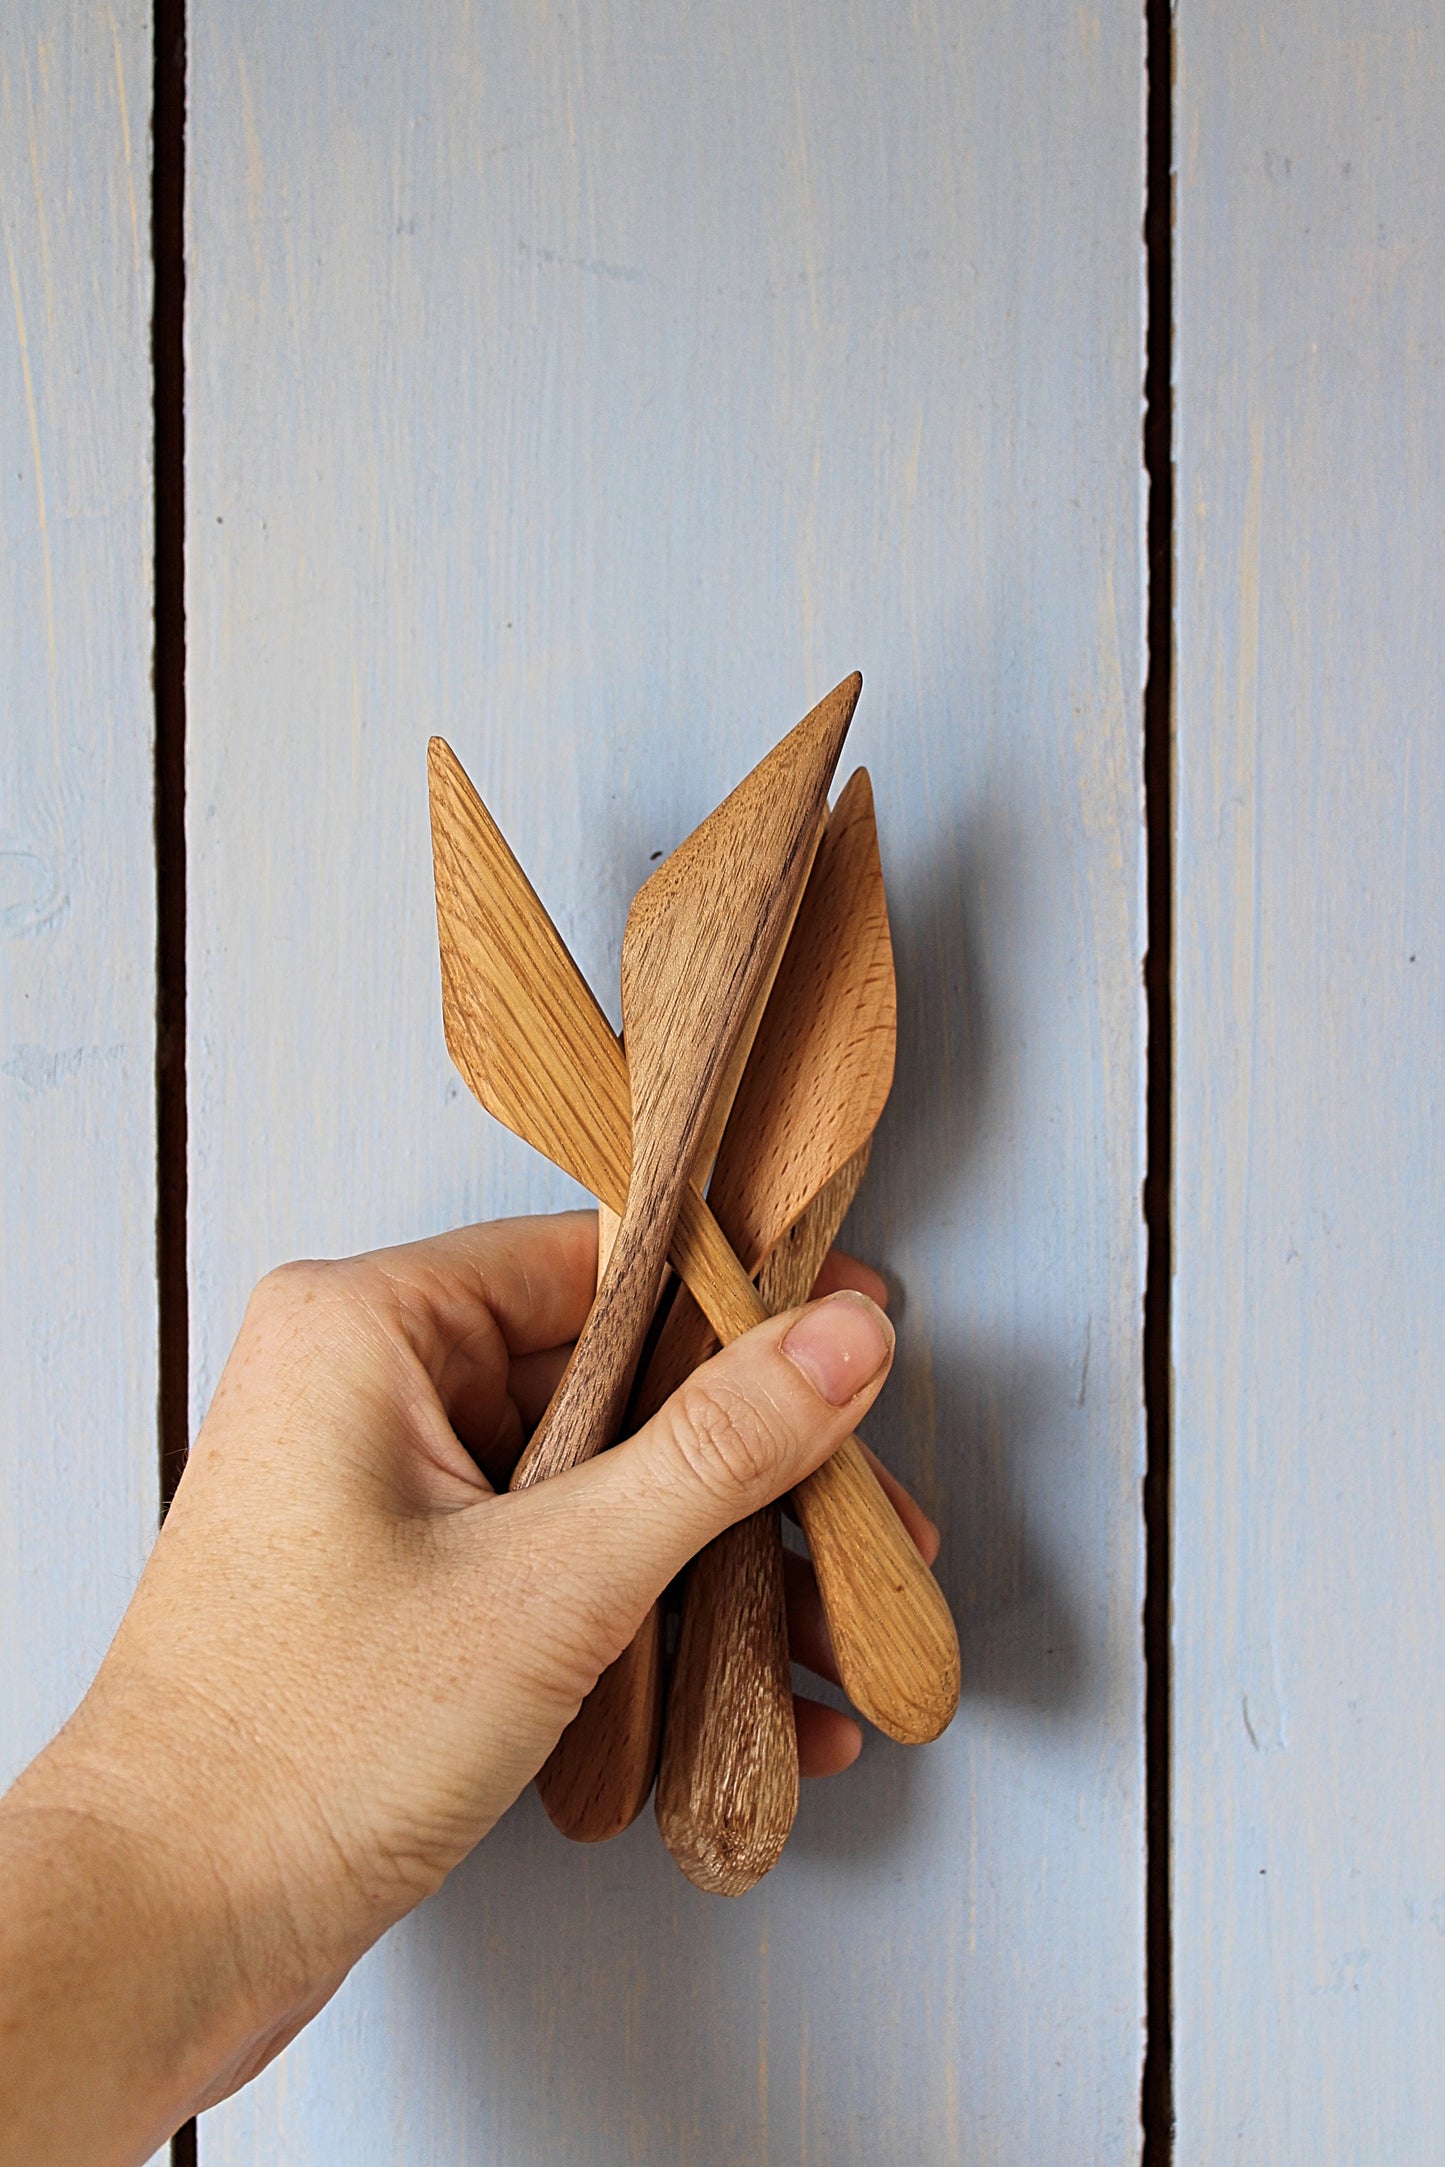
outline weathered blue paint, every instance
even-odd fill
[[[1178,849],[1174,1851],[1178,2167],[1369,2160],[1416,2167],[1439,2160],[1445,2116],[1445,1830],[1437,1802],[1445,1739],[1438,1652],[1445,1633],[1445,1338],[1440,1327],[1442,948],[1441,832],[1445,832],[1445,448],[1445,27],[1437,9],[1337,1],[1311,9],[1182,8],[1178,83]]]
[[[1142,1991],[1140,1560],[1140,22],[1137,7],[883,10],[857,5],[473,9],[451,0],[435,9],[200,5],[192,21],[189,320],[191,1090],[195,1408],[204,1404],[256,1273],[287,1254],[345,1249],[562,1197],[562,1185],[485,1122],[448,1067],[440,1034],[423,764],[429,730],[453,739],[610,1007],[626,900],[643,875],[813,698],[857,664],[866,681],[852,752],[874,771],[900,967],[899,1079],[852,1238],[897,1275],[904,1354],[875,1436],[940,1517],[965,1646],[966,1702],[945,1742],[912,1755],[875,1740],[848,1781],[810,1791],[787,1859],[761,1891],[729,1906],[685,1885],[647,1824],[595,1853],[561,1844],[529,1797],[425,1913],[389,1939],[270,2076],[202,2125],[205,2162],[611,2162],[1122,2161],[1136,2156]]]
[[[0,1788],[69,1714],[105,1648],[154,1534],[157,1520],[154,1050],[155,920],[152,841],[150,260],[148,231],[149,9],[126,0],[86,13],[19,0],[0,15],[0,1014]]]

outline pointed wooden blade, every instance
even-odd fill
[[[870,780],[862,768],[851,777],[832,811],[719,1150],[707,1202],[746,1272],[755,1273],[818,1195],[870,1140],[891,1086],[896,1044],[896,984]],[[710,1352],[717,1342],[694,1297],[684,1287],[672,1308],[634,1402],[634,1419],[645,1420]]]
[[[855,673],[814,709],[665,861],[639,891],[629,912],[622,953],[622,1000],[639,1156],[645,1148],[639,1111],[646,1109],[646,1128],[685,1169],[694,1163],[715,1091],[800,895],[826,807],[827,790],[861,691],[861,677]]]
[[[475,1095],[492,1114],[618,1212],[625,1206],[631,1160],[631,1118],[626,1061],[608,1021],[519,864],[450,747],[438,736],[429,745],[428,762],[445,1038],[452,1059]]]
[[[851,777],[833,810],[725,1135],[707,1199],[745,1268],[753,1271],[829,1180],[871,1137],[891,1087],[896,1045],[896,987],[888,916],[869,775],[861,768]]]

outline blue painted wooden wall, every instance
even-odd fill
[[[866,675],[853,752],[874,771],[900,976],[899,1080],[849,1238],[894,1275],[902,1324],[874,1440],[921,1490],[964,1636],[965,1700],[953,1730],[913,1755],[872,1739],[850,1777],[811,1790],[783,1864],[733,1905],[679,1879],[647,1822],[595,1853],[558,1840],[530,1797],[253,2089],[202,2120],[205,2163],[1126,2162],[1139,2156],[1143,2029],[1143,29],[1135,7],[192,6],[187,170],[189,1257],[193,1413],[198,1418],[248,1290],[267,1264],[562,1199],[566,1185],[485,1121],[440,1040],[422,749],[430,730],[454,740],[607,1005],[627,898],[731,782],[848,668]],[[1431,1807],[1442,1741],[1437,880],[1443,522],[1441,32],[1427,9],[1276,10],[1264,24],[1235,1],[1177,15],[1173,1819],[1176,2158],[1195,2163],[1438,2157],[1445,1853]],[[156,1518],[147,18],[25,3],[0,24],[0,1755],[8,1772],[66,1711],[111,1625]]]
[[[781,731],[854,664],[866,686],[851,753],[874,771],[902,982],[900,1077],[853,1238],[898,1275],[906,1352],[877,1436],[943,1519],[969,1674],[962,1716],[940,1746],[913,1757],[877,1739],[848,1783],[810,1791],[784,1865],[737,1907],[699,1896],[643,1821],[609,1850],[567,1849],[530,1796],[440,1898],[373,1957],[281,2069],[202,2128],[207,2160],[696,2162],[1119,2156],[1135,2141],[1141,2028],[1140,1304],[1139,20],[883,14],[869,6],[686,8],[641,1],[605,10],[204,8],[192,41],[189,352],[192,1274],[197,1412],[258,1270],[286,1253],[346,1248],[565,1193],[460,1092],[441,1043],[421,753],[431,728],[452,738],[613,1011],[622,924],[631,890]]]
[[[1436,2161],[1445,2128],[1445,1826],[1435,1804],[1445,1752],[1445,1344],[1439,1283],[1445,1196],[1440,1079],[1445,1003],[1441,862],[1445,814],[1445,170],[1439,121],[1445,87],[1445,18],[1429,7],[1332,1],[1318,9],[1183,11],[1178,68],[1178,868],[1175,1547],[1176,2061],[1180,2167],[1239,2161]]]
[[[146,1555],[157,1514],[154,1030],[155,919],[152,814],[149,125],[151,53],[148,9],[122,2],[93,19],[22,0],[0,23],[0,213],[5,255],[0,303],[0,1161],[0,1782],[8,1781],[69,1712],[99,1660]]]

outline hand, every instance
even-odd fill
[[[501,1489],[564,1364],[595,1284],[595,1218],[572,1215],[483,1226],[350,1261],[286,1266],[258,1287],[131,1608],[81,1709],[0,1806],[0,2064],[26,2072],[18,2119],[0,2118],[0,2162],[138,2160],[188,2112],[245,2082],[323,2005],[360,1954],[465,1857],[534,1775],[593,1684],[685,1561],[724,1527],[794,1486],[852,1431],[881,1387],[893,1353],[876,1274],[835,1257],[819,1285],[831,1298],[769,1322],[714,1357],[636,1435],[584,1467],[520,1494]],[[800,1701],[800,1758],[811,1773],[845,1767],[861,1739],[850,1717]],[[812,1574],[789,1563],[790,1634],[799,1661],[835,1677]],[[938,1539],[905,1492],[889,1490],[930,1560]],[[85,2054],[83,2083],[64,2057]]]

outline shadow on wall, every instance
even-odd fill
[[[809,1786],[783,1864],[755,1894],[734,1904],[693,1891],[662,1849],[650,1811],[617,1843],[592,1849],[565,1844],[530,1793],[399,1939],[409,1997],[433,2008],[437,2156],[574,2160],[586,2129],[588,2167],[626,2160],[719,2162],[756,2157],[761,2128],[787,2147],[747,2065],[761,2052],[765,2101],[769,1970],[781,1995],[790,1892],[806,1891],[798,1932],[854,1935],[864,1953],[879,1931],[879,1898],[906,1877],[908,1858],[957,1839],[969,1721],[985,1701],[1049,1723],[1078,1716],[1090,1688],[1087,1642],[1060,1567],[1027,1523],[1023,1501],[1069,1394],[1062,1355],[959,1333],[971,1296],[958,1234],[976,1211],[1000,1110],[1019,1088],[992,1025],[981,911],[1011,913],[1025,943],[1016,839],[978,825],[889,872],[899,985],[900,1048],[896,1087],[844,1242],[892,1271],[902,1362],[868,1428],[871,1443],[914,1486],[945,1532],[941,1576],[961,1628],[964,1700],[952,1734],[918,1753],[870,1735],[859,1767],[837,1782]]]
[[[938,1278],[947,1277],[966,1321],[971,1285],[954,1260],[970,1224],[978,1219],[990,1136],[1019,1079],[1008,1072],[1009,1044],[993,1028],[984,964],[983,907],[1020,919],[1025,908],[1016,873],[1020,848],[999,830],[979,822],[900,874],[888,869],[899,994],[899,1070],[864,1186],[843,1238],[893,1274],[893,1309],[899,1328],[900,1372],[869,1422],[870,1440],[934,1515],[945,1535],[938,1572],[959,1624],[963,1667],[962,1721],[971,1700],[987,1699],[1046,1714],[1077,1710],[1085,1697],[1087,1662],[1083,1632],[1061,1568],[1026,1524],[1021,1494],[1030,1471],[1054,1447],[1059,1406],[1076,1396],[1065,1351],[1014,1337],[992,1342],[960,1320],[937,1295]]]

